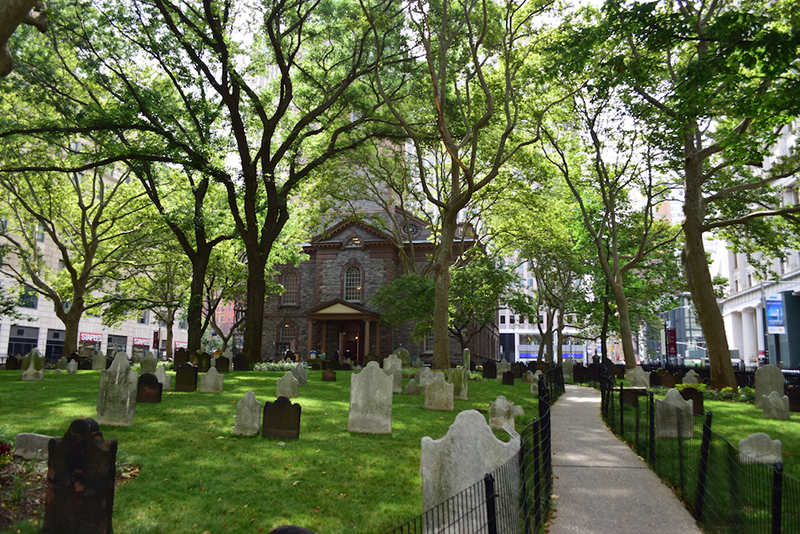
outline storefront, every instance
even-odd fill
[[[9,341],[7,354],[23,356],[27,355],[32,349],[37,348],[38,344],[39,328],[33,327],[26,327],[15,325],[11,325],[10,332]]]
[[[85,332],[79,332],[79,351],[85,349],[93,351],[101,351],[102,341],[102,334],[91,333]]]
[[[111,358],[118,352],[127,352],[127,336],[114,335],[110,334],[108,335],[107,350],[107,356]]]
[[[150,349],[150,340],[147,338],[142,338],[134,337],[132,343],[132,359],[134,362],[140,359],[145,356]]]
[[[63,355],[65,331],[64,330],[48,329],[47,339],[46,344],[45,359],[47,363],[54,363]]]

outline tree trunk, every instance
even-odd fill
[[[264,270],[265,266],[258,256],[248,254],[247,304],[245,321],[244,344],[243,350],[250,363],[260,363],[263,359],[262,348],[264,304],[266,289]]]
[[[620,333],[626,369],[632,369],[636,367],[635,349],[633,342],[633,335],[630,323],[630,316],[628,304],[621,282],[616,280],[610,284],[611,288],[614,295],[617,308]]]
[[[564,339],[563,330],[563,326],[560,326],[557,331],[557,358],[556,360],[559,367],[563,364],[563,344]]]
[[[204,283],[209,260],[210,248],[208,254],[202,255],[198,254],[193,257],[192,268],[193,269],[190,287],[190,294],[187,313],[187,320],[188,342],[187,349],[190,355],[199,352],[201,348],[202,338],[202,330]]]
[[[434,273],[435,295],[433,321],[434,351],[432,366],[434,370],[447,370],[450,366],[449,341],[449,292],[451,276],[450,271],[452,260],[456,226],[456,219],[445,212],[442,216],[441,240],[434,254]]]
[[[611,312],[610,306],[606,300],[604,300],[604,308],[603,323],[601,329],[601,356],[604,360],[608,358],[608,353],[607,344],[608,340],[609,324]],[[608,291],[608,284],[607,289]]]
[[[69,311],[64,313],[60,318],[64,324],[65,331],[63,355],[67,357],[78,351],[78,340],[80,319],[82,314],[74,312],[75,308],[73,306]]]
[[[166,321],[164,321],[166,326],[166,359],[172,361],[173,359],[173,349],[174,345],[173,338],[174,338],[173,333],[175,311],[174,307],[167,310]],[[200,347],[198,345],[198,352]]]

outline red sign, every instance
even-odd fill
[[[153,337],[153,344],[152,346],[156,348],[160,347],[159,340],[160,335],[160,331],[155,331]]]
[[[182,349],[180,348],[187,349],[188,347],[188,342],[184,342],[176,341],[175,344],[175,348],[178,349]]]
[[[82,332],[79,335],[79,341],[84,342],[91,342],[102,343],[102,334],[98,334]]]
[[[150,347],[150,340],[147,338],[138,338],[134,337],[133,340],[133,346],[141,346]]]
[[[667,347],[668,351],[667,352],[668,356],[677,356],[678,351],[677,350],[677,335],[675,329],[667,329],[666,334],[667,332]]]

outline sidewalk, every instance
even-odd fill
[[[600,392],[594,388],[566,385],[566,392],[551,408],[553,467],[554,479],[553,522],[549,529],[550,534],[600,533],[631,534],[649,533],[670,534],[701,533],[691,515],[673,493],[628,446],[617,438],[602,421],[600,411]]]

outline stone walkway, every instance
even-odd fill
[[[551,409],[554,484],[553,503],[555,510],[549,532],[553,534],[597,533],[632,534],[652,533],[667,534],[701,533],[692,516],[673,493],[626,444],[619,440],[602,421],[600,411],[600,392],[594,388],[566,385],[566,391]]]

